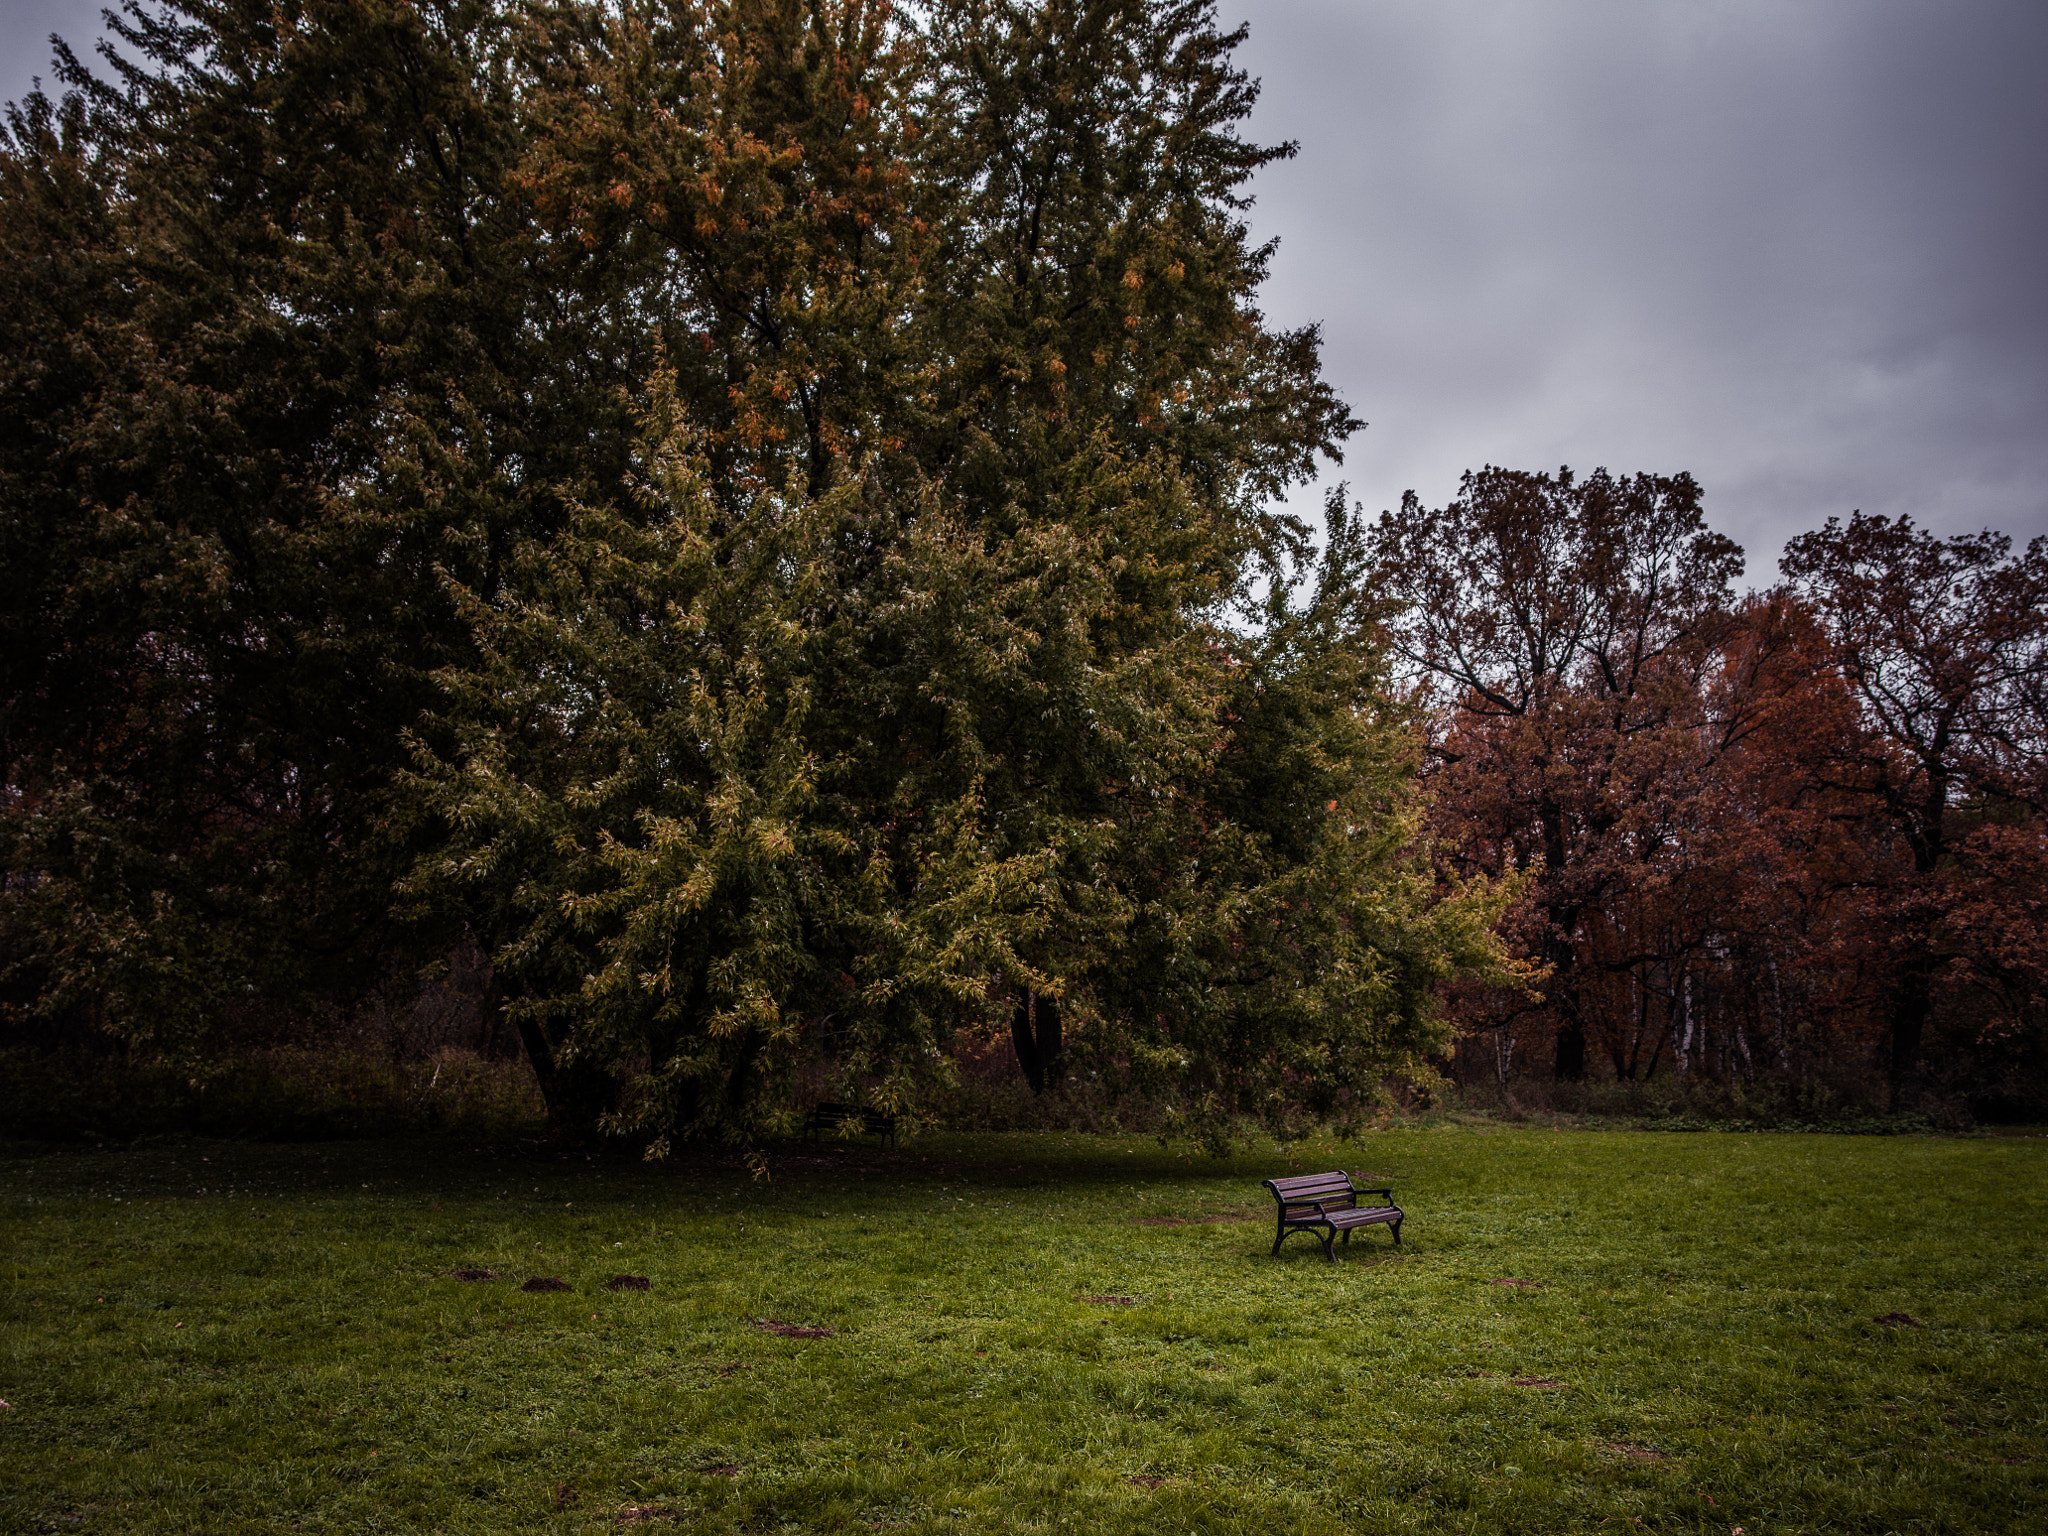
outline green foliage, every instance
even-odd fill
[[[0,158],[0,748],[6,762],[7,979],[44,1010],[83,1009],[130,1037],[181,1049],[197,1044],[240,996],[304,997],[359,985],[387,953],[389,882],[406,857],[375,834],[404,758],[400,733],[432,695],[429,673],[468,647],[434,567],[486,568],[495,532],[535,517],[510,463],[546,464],[552,385],[531,344],[536,289],[519,211],[501,195],[516,139],[489,6],[194,0],[159,11],[128,7],[116,83],[97,82],[66,52],[58,72],[71,94],[10,109],[10,140]]]
[[[1350,1116],[1445,1039],[1429,1000],[1446,975],[1491,964],[1492,892],[1438,892],[1419,843],[1409,722],[1388,705],[1352,530],[1337,516],[1324,550],[1267,504],[1358,426],[1320,377],[1315,332],[1270,332],[1253,302],[1268,261],[1242,225],[1246,179],[1280,154],[1237,137],[1255,94],[1205,0],[934,6],[904,17],[868,0],[657,0],[625,5],[180,0],[125,22],[121,92],[66,62],[67,100],[24,107],[5,164],[18,444],[0,466],[17,656],[6,681],[11,980],[44,1013],[83,1009],[132,1039],[196,1048],[243,1001],[342,996],[475,936],[563,1133],[755,1139],[784,1123],[800,1070],[824,1070],[847,1096],[902,1110],[949,1070],[954,1041],[1047,1010],[1046,1069],[1120,1073],[1171,1089],[1212,1144],[1242,1117]]]
[[[171,1142],[112,1153],[11,1151],[0,1158],[0,1333],[6,1365],[0,1528],[104,1531],[402,1529],[471,1532],[610,1529],[1105,1532],[1744,1530],[1748,1533],[2037,1530],[2048,1512],[2042,1141],[1479,1131],[1444,1127],[1376,1133],[1360,1149],[1324,1141],[1219,1163],[1133,1139],[936,1137],[889,1159],[781,1163],[759,1184],[729,1159],[661,1169],[505,1159],[438,1142],[288,1148]],[[1398,1257],[1381,1233],[1355,1239],[1333,1267],[1304,1239],[1275,1261],[1263,1177],[1363,1160],[1409,1210]],[[831,1337],[778,1337],[761,1320],[831,1328]],[[568,1293],[523,1293],[526,1277],[559,1275]],[[648,1292],[606,1290],[620,1272],[649,1278]]]
[[[1297,613],[1278,595],[1241,661],[1214,628],[1190,626],[1160,646],[1107,648],[1095,636],[1117,601],[1112,538],[1140,506],[1174,505],[1180,482],[1109,462],[1075,502],[1103,516],[991,540],[929,496],[908,519],[855,483],[813,501],[794,485],[728,516],[661,380],[633,515],[583,509],[551,540],[521,545],[495,602],[462,591],[485,664],[447,674],[452,754],[421,753],[420,803],[453,837],[409,882],[423,907],[461,909],[491,940],[510,1003],[564,1130],[596,1114],[662,1148],[674,1136],[754,1137],[787,1126],[794,1074],[822,1060],[848,1092],[895,1111],[913,1108],[959,1033],[998,1029],[1018,992],[1063,1000],[1075,1062],[1173,1092],[1194,1130],[1220,1145],[1239,1116],[1352,1115],[1376,1100],[1380,1079],[1442,1045],[1431,989],[1453,971],[1492,963],[1487,930],[1502,897],[1489,887],[1444,900],[1419,855],[1410,738],[1360,632],[1356,534],[1339,514],[1314,598]],[[845,577],[847,547],[864,551],[858,586]]]

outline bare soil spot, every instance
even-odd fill
[[[605,1288],[609,1291],[647,1291],[651,1289],[651,1282],[648,1277],[623,1274],[616,1274],[607,1281]]]
[[[479,1268],[459,1268],[449,1272],[454,1279],[464,1282],[475,1282],[492,1281],[498,1278],[496,1272]]]
[[[559,1276],[535,1276],[527,1279],[520,1288],[523,1292],[544,1293],[569,1292],[574,1288]]]
[[[719,1366],[713,1367],[721,1377],[729,1376],[737,1372],[750,1369],[749,1365],[743,1362],[734,1361]]]
[[[1649,1464],[1660,1463],[1666,1459],[1663,1454],[1645,1447],[1616,1442],[1606,1444],[1605,1449],[1612,1453],[1636,1464]]]
[[[617,1523],[623,1525],[654,1522],[660,1520],[674,1520],[680,1518],[675,1511],[665,1506],[628,1504],[620,1507],[616,1515]]]
[[[799,1325],[775,1319],[757,1319],[752,1324],[756,1329],[784,1337],[810,1339],[830,1338],[836,1336],[836,1330],[827,1326]]]
[[[1163,1485],[1167,1480],[1165,1476],[1146,1474],[1126,1476],[1125,1481],[1131,1484],[1149,1489],[1155,1489]]]
[[[568,1483],[558,1483],[555,1488],[553,1502],[556,1509],[568,1509],[574,1507],[579,1501],[579,1493]]]
[[[1894,1311],[1873,1319],[1877,1324],[1892,1327],[1906,1327],[1921,1328],[1926,1326],[1902,1311]]]
[[[1522,1377],[1513,1379],[1513,1384],[1522,1387],[1542,1390],[1561,1389],[1564,1384],[1556,1380],[1538,1377]]]

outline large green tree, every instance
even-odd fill
[[[1353,528],[1337,514],[1323,551],[1272,503],[1357,426],[1320,377],[1315,333],[1270,330],[1254,304],[1267,259],[1242,222],[1250,175],[1280,154],[1237,135],[1255,93],[1202,1],[936,5],[902,16],[871,0],[664,0],[515,7],[181,0],[159,21],[134,12],[120,91],[67,64],[73,99],[23,109],[5,171],[23,358],[8,405],[49,425],[4,466],[8,536],[33,555],[11,616],[57,615],[8,689],[19,973],[42,994],[117,1000],[140,1020],[150,994],[104,956],[156,954],[157,993],[216,1011],[233,989],[319,986],[319,955],[366,966],[389,931],[423,955],[463,927],[484,943],[561,1130],[753,1137],[774,1126],[804,1065],[889,1108],[912,1102],[962,1030],[1009,1030],[1037,1087],[1082,1064],[1168,1089],[1212,1136],[1243,1114],[1348,1113],[1443,1039],[1428,999],[1445,974],[1489,961],[1490,891],[1437,891],[1420,843],[1410,723],[1389,704]],[[208,973],[203,944],[237,947],[237,965]],[[127,925],[71,952],[55,936]]]
[[[14,994],[47,1009],[75,1004],[136,1038],[195,1040],[239,999],[347,993],[391,957],[390,882],[411,856],[381,840],[407,728],[436,691],[429,674],[471,646],[437,570],[487,585],[508,531],[544,524],[549,486],[608,471],[587,424],[610,408],[602,389],[558,366],[571,340],[550,329],[560,287],[506,185],[520,149],[503,15],[481,0],[180,0],[115,16],[109,79],[60,54],[61,102],[35,96],[11,110],[0,182],[0,748],[6,764],[4,950]]]

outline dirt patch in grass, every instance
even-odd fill
[[[497,1273],[486,1269],[476,1268],[459,1268],[448,1272],[454,1279],[464,1282],[478,1282],[493,1281],[498,1278]]]
[[[648,1277],[623,1274],[616,1274],[607,1281],[605,1288],[609,1291],[647,1291],[651,1289],[651,1282]]]
[[[1921,1328],[1926,1326],[1903,1311],[1894,1311],[1873,1319],[1877,1324],[1890,1327],[1906,1327]]]
[[[1615,1442],[1605,1444],[1604,1449],[1610,1453],[1636,1464],[1653,1464],[1663,1462],[1666,1458],[1663,1453],[1644,1447]]]
[[[1552,1379],[1536,1377],[1513,1378],[1513,1385],[1520,1387],[1543,1390],[1561,1389],[1564,1385],[1562,1382]]]
[[[520,1288],[523,1292],[536,1293],[572,1292],[573,1287],[559,1276],[534,1276],[527,1279]]]
[[[679,1514],[668,1506],[627,1504],[620,1507],[615,1516],[617,1524],[628,1525],[665,1520],[673,1521],[680,1518]]]
[[[1513,1278],[1493,1278],[1489,1283],[1493,1285],[1511,1287],[1523,1289],[1540,1289],[1544,1283],[1532,1280]]]
[[[1147,1474],[1127,1476],[1124,1480],[1128,1483],[1148,1489],[1157,1489],[1169,1480],[1164,1476]]]
[[[799,1325],[775,1319],[756,1319],[751,1325],[757,1329],[783,1337],[810,1339],[833,1338],[837,1331],[829,1326],[817,1325]]]

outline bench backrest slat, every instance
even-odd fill
[[[1329,1211],[1355,1207],[1356,1199],[1350,1176],[1340,1171],[1265,1180],[1280,1204],[1282,1222],[1304,1218],[1313,1219],[1314,1207],[1319,1204]]]
[[[1334,1177],[1317,1176],[1267,1181],[1278,1196],[1288,1200],[1313,1199],[1333,1193],[1349,1194],[1353,1190],[1350,1181],[1341,1174]]]

